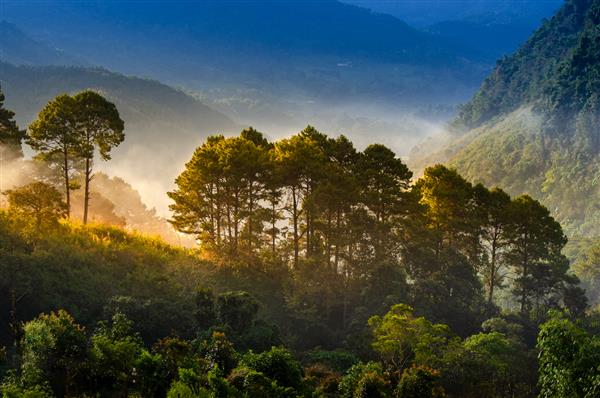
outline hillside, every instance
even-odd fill
[[[0,83],[5,94],[7,107],[14,110],[19,126],[26,126],[35,119],[40,109],[51,99],[63,92],[71,93],[86,89],[98,90],[117,106],[126,126],[126,138],[124,143],[114,151],[113,159],[105,170],[110,174],[116,174],[132,182],[151,207],[157,206],[163,212],[166,208],[166,199],[152,193],[168,191],[183,162],[202,138],[210,134],[238,131],[237,125],[225,115],[212,109],[183,92],[152,80],[130,77],[98,68],[65,67],[57,66],[38,67],[16,66],[6,63],[0,63]]]
[[[548,21],[513,55],[501,60],[470,102],[463,106],[459,116],[453,123],[453,131],[446,146],[432,153],[414,153],[413,164],[424,164],[441,161],[456,167],[471,180],[505,186],[511,194],[528,193],[543,201],[564,225],[570,234],[600,235],[600,167],[600,104],[598,96],[600,89],[600,0],[570,0]]]
[[[537,349],[555,349],[560,344],[546,344],[535,336],[569,338],[559,331],[545,332],[562,311],[582,317],[587,305],[577,278],[568,273],[568,260],[561,252],[566,240],[561,227],[541,204],[528,196],[514,197],[467,182],[457,172],[440,165],[428,168],[419,180],[411,183],[412,172],[389,148],[376,143],[359,152],[346,137],[330,137],[309,127],[292,137],[271,143],[257,130],[246,129],[235,137],[209,136],[194,153],[169,195],[173,202],[173,224],[180,232],[197,238],[197,250],[183,250],[111,226],[81,225],[66,219],[66,205],[58,188],[40,181],[7,192],[8,210],[0,212],[0,314],[7,322],[0,323],[0,392],[7,397],[133,396],[148,397],[317,397],[321,398],[396,397],[537,397],[538,370],[545,364]],[[116,205],[132,207],[126,184],[101,177],[102,185],[113,184]],[[596,368],[588,369],[585,357],[585,375],[595,376]],[[592,383],[586,377],[580,390]],[[594,352],[592,343],[582,353]]]

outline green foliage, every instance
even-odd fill
[[[19,218],[21,218],[21,222],[26,223],[32,220],[34,231],[39,233],[44,229],[54,228],[58,225],[58,221],[66,215],[67,211],[66,203],[63,201],[61,193],[52,186],[42,182],[35,182],[12,190],[6,191],[10,211]]]
[[[510,112],[524,104],[532,102],[558,108],[569,107],[576,112],[583,109],[588,99],[593,95],[598,80],[597,61],[598,54],[597,35],[598,2],[591,0],[568,0],[552,19],[546,21],[516,53],[499,61],[495,69],[485,81],[478,92],[471,101],[462,108],[457,124],[469,127],[478,126],[497,115]]]
[[[339,396],[342,398],[355,398],[378,397],[382,397],[389,392],[390,387],[384,376],[383,369],[379,363],[370,362],[366,364],[360,363],[350,368],[339,384]]]
[[[254,370],[263,374],[267,377],[275,381],[282,387],[289,387],[298,390],[302,383],[302,371],[299,364],[288,350],[282,347],[273,347],[269,350],[259,354],[250,351],[243,356],[242,360],[242,364],[250,369]]]
[[[2,398],[51,398],[54,396],[48,390],[45,386],[39,385],[31,387],[23,387],[21,383],[13,377],[11,377],[3,380],[2,384],[0,384],[0,393],[2,394]]]
[[[319,364],[327,366],[328,368],[338,372],[344,372],[359,362],[359,358],[354,353],[340,350],[333,351],[313,350],[306,354],[306,362],[313,364]]]
[[[598,397],[598,365],[600,361],[600,341],[597,336],[591,336],[582,328],[567,318],[555,312],[552,318],[541,326],[537,346],[539,353],[539,375],[540,397]]]
[[[167,394],[167,398],[212,398],[212,396],[206,389],[201,389],[195,392],[188,385],[181,381],[177,381],[172,385]]]
[[[1,307],[10,324],[0,335],[7,345],[15,343],[14,362],[22,361],[14,392],[48,385],[56,395],[124,396],[138,394],[146,397],[251,396],[282,397],[312,396],[375,397],[379,396],[526,397],[535,395],[535,357],[530,340],[549,309],[568,309],[581,316],[586,306],[576,278],[568,273],[568,262],[561,252],[566,242],[561,226],[540,203],[527,196],[512,197],[500,190],[472,184],[454,169],[439,165],[426,169],[423,177],[411,184],[412,173],[394,153],[383,145],[371,145],[359,153],[345,137],[330,138],[310,126],[296,135],[270,144],[257,130],[246,129],[237,137],[211,136],[198,148],[171,192],[174,226],[198,239],[199,251],[182,250],[114,227],[77,225],[52,219],[54,227],[32,237],[18,220],[33,218],[36,214],[0,215],[0,294],[9,299]],[[56,154],[68,144],[78,157],[80,147],[59,131],[71,117],[69,99],[60,97],[41,113],[39,134],[56,133],[61,146],[51,150],[41,138],[38,150]],[[68,309],[94,333],[88,337],[65,311],[38,318],[20,328],[21,322],[57,308]],[[62,348],[62,340],[75,340],[78,356]],[[311,366],[304,370],[291,352],[291,348]],[[115,116],[113,107],[94,96],[104,109]],[[103,156],[117,140],[108,143]],[[118,122],[107,130],[119,130]],[[361,363],[377,357],[382,361]]]
[[[550,209],[569,234],[592,236],[600,234],[598,227],[600,195],[598,187],[600,144],[598,87],[600,80],[599,60],[600,54],[598,23],[600,4],[597,0],[568,0],[552,19],[546,21],[516,53],[501,60],[469,103],[462,107],[460,115],[454,123],[455,130],[465,134],[455,134],[447,146],[433,157],[457,168],[469,180],[492,186],[499,185],[512,195],[530,194]]]
[[[229,326],[233,330],[239,333],[250,329],[258,311],[259,306],[257,301],[246,292],[228,292],[217,296],[216,311],[218,318],[222,324]]]
[[[19,129],[14,119],[14,112],[4,108],[4,104],[5,96],[0,88],[0,145],[2,145],[2,161],[10,160],[20,156],[22,156],[21,145],[22,142],[25,137],[25,131]]]
[[[142,396],[152,398],[165,397],[169,383],[172,379],[168,373],[168,369],[165,365],[163,357],[159,354],[153,354],[144,349],[143,349],[138,357],[134,366],[137,372],[137,379]]]
[[[209,366],[212,368],[220,368],[225,374],[229,374],[232,369],[235,368],[238,362],[238,356],[232,344],[222,332],[213,332],[210,342],[209,341],[203,349],[205,353],[204,356],[209,362]]]
[[[24,325],[21,345],[23,350],[21,367],[23,384],[28,388],[49,384],[56,395],[68,395],[75,386],[75,382],[83,368],[87,354],[86,336],[83,328],[75,322],[73,318],[63,310],[46,315],[42,315]]]
[[[91,345],[90,352],[92,367],[92,371],[103,396],[114,394],[126,394],[133,376],[136,362],[142,351],[142,343],[140,338],[133,333],[133,323],[122,314],[118,313],[113,316],[111,324],[104,322],[99,325],[98,329],[91,338]]]
[[[381,356],[383,360],[393,366],[396,370],[401,371],[414,361],[418,363],[428,363],[434,358],[443,355],[443,351],[452,338],[451,332],[446,325],[434,324],[422,317],[414,317],[412,308],[403,304],[396,304],[382,317],[376,316],[369,319],[369,325],[373,331],[374,338],[373,347]]]
[[[403,373],[395,393],[396,397],[401,398],[429,398],[444,397],[445,395],[442,388],[438,383],[439,377],[439,372],[429,368],[421,366],[406,369]]]

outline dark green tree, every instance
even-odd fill
[[[5,161],[8,161],[18,157],[22,156],[21,142],[25,139],[26,133],[24,130],[19,129],[14,119],[15,113],[3,107],[4,105],[5,95],[0,88],[0,145],[3,145],[0,149],[0,163],[3,165]]]
[[[518,298],[520,310],[523,314],[527,314],[534,306],[538,313],[543,305],[559,298],[565,283],[571,282],[567,275],[569,264],[562,252],[567,240],[559,223],[555,221],[548,210],[537,201],[526,195],[514,199],[510,206],[511,218],[513,222],[510,226],[510,233],[509,237],[511,245],[506,255],[509,264],[517,275],[514,291]]]

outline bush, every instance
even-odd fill
[[[403,372],[400,382],[396,390],[396,397],[401,398],[435,398],[444,396],[443,390],[438,382],[439,378],[439,373],[433,369],[423,366],[413,366]]]
[[[251,351],[244,355],[242,360],[243,364],[249,368],[262,373],[269,378],[277,382],[279,386],[290,387],[296,389],[300,388],[302,384],[302,371],[299,364],[288,350],[282,347],[272,347],[271,350],[258,354],[256,354]]]

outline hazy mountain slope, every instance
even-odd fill
[[[32,39],[20,30],[16,25],[0,20],[0,60],[15,64],[38,65],[86,65],[85,61],[63,51]]]
[[[47,101],[60,93],[92,89],[97,90],[117,105],[126,126],[126,138],[124,143],[114,151],[113,159],[109,163],[97,165],[111,173],[123,177],[138,189],[150,206],[158,206],[162,212],[167,208],[164,194],[197,145],[209,134],[238,132],[239,127],[232,120],[182,92],[155,81],[130,77],[100,69],[65,67],[36,67],[16,66],[6,63],[0,63],[0,83],[6,96],[6,106],[15,111],[20,125],[27,127]]]
[[[572,234],[600,235],[600,0],[569,0],[553,19],[543,25],[517,53],[501,61],[471,101],[464,106],[454,127],[466,128],[466,133],[455,132],[450,138],[448,146],[431,154],[415,154],[413,163],[421,164],[442,161],[457,167],[461,173],[474,180],[504,186],[513,194],[527,192],[540,199],[551,209]]]
[[[232,98],[239,103],[261,102],[274,113],[300,119],[305,125],[310,115],[325,107],[347,106],[344,110],[352,114],[364,104],[394,104],[398,108],[385,111],[396,115],[399,108],[454,104],[469,97],[491,66],[481,55],[436,36],[414,29],[399,19],[333,0],[262,1],[155,1],[142,4],[137,1],[95,1],[75,2],[64,0],[51,0],[47,8],[32,0],[4,0],[3,17],[17,24],[36,39],[44,40],[83,56],[91,62],[124,73],[150,77],[198,91],[210,99],[223,102]]]
[[[581,110],[583,104],[576,98],[570,98],[576,91],[583,103],[597,92],[598,71],[600,67],[597,61],[600,54],[599,32],[600,14],[598,1],[590,0],[568,0],[552,19],[548,21],[513,55],[499,61],[497,67],[485,81],[470,103],[465,105],[460,116],[460,122],[469,127],[475,127],[497,115],[507,113],[527,103],[536,103],[544,107],[546,111],[554,111],[554,107],[565,106],[575,112]]]
[[[445,21],[472,20],[483,15],[493,16],[496,21],[508,23],[512,20],[528,20],[538,22],[544,17],[553,14],[561,5],[564,0],[540,0],[536,1],[526,0],[496,0],[492,3],[488,0],[389,0],[385,1],[375,0],[342,0],[346,2],[368,8],[378,12],[389,13],[415,26],[427,27]]]
[[[345,2],[365,7],[377,12],[388,13],[410,24],[449,42],[457,43],[468,52],[479,53],[491,62],[516,50],[541,24],[544,18],[551,17],[562,4],[563,0],[526,1],[520,0],[496,0],[492,2],[485,0],[390,0],[386,1],[368,0],[344,0]]]
[[[135,1],[110,2],[95,0],[76,2],[65,0],[48,0],[49,7],[37,7],[38,2],[29,0],[14,1],[6,0],[4,6],[4,17],[49,40],[62,40],[68,48],[76,49],[78,53],[93,55],[99,50],[106,50],[117,39],[121,40],[120,46],[113,47],[112,58],[125,49],[137,52],[152,51],[152,47],[166,49],[169,45],[178,48],[218,48],[222,50],[237,49],[273,51],[285,54],[335,55],[344,57],[358,56],[396,62],[452,61],[460,57],[473,56],[456,45],[451,45],[411,27],[394,16],[373,13],[366,9],[342,3],[336,0],[296,1],[263,0],[253,1],[219,1],[209,0],[177,2],[159,1],[143,3]],[[139,43],[146,39],[154,39],[145,43],[147,49],[125,48],[130,43]],[[57,18],[47,19],[69,14],[69,21]],[[96,48],[85,46],[96,38]],[[200,58],[203,54],[189,54],[190,58]],[[93,38],[92,33],[101,32],[103,36]],[[37,23],[44,21],[43,30]]]

